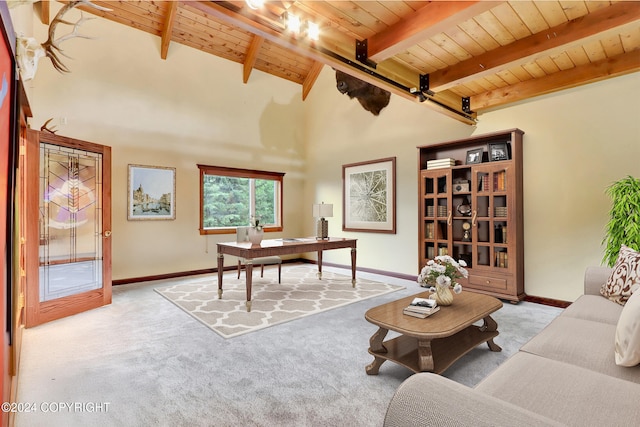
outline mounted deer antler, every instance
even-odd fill
[[[68,58],[71,58],[63,52],[60,46],[61,43],[75,37],[89,39],[93,38],[78,33],[79,28],[84,22],[94,18],[86,18],[82,12],[79,20],[75,22],[66,21],[62,19],[63,15],[73,8],[82,5],[102,11],[112,11],[110,9],[94,4],[89,0],[80,0],[76,1],[71,1],[62,7],[56,15],[49,26],[48,39],[43,44],[38,44],[36,40],[31,38],[18,37],[18,41],[17,58],[21,74],[25,81],[34,78],[39,59],[45,55],[50,58],[55,69],[61,73],[65,73],[70,71],[62,62],[58,55],[60,54]],[[68,25],[73,25],[73,29],[70,33],[55,40],[55,32],[57,27],[60,23]]]
[[[54,126],[51,128],[48,127],[49,123],[53,120],[53,118],[49,118],[41,127],[40,130],[43,132],[47,132],[53,134],[55,134],[57,131]]]
[[[80,5],[85,5],[103,11],[110,11],[111,9],[96,5],[89,0],[79,0],[70,2],[61,8],[54,18],[49,27],[48,38],[42,45],[46,56],[50,58],[55,69],[60,72],[68,72],[70,71],[62,62],[58,56],[59,53],[68,58],[73,59],[65,54],[60,47],[61,43],[72,38],[76,37],[88,39],[94,38],[77,33],[79,28],[84,22],[95,18],[86,18],[81,10],[81,18],[75,23],[63,20],[62,16],[70,10]],[[59,23],[73,26],[72,32],[55,40],[54,35]]]

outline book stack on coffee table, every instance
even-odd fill
[[[415,297],[408,307],[403,308],[403,314],[411,316],[421,318],[425,318],[431,315],[436,312],[440,309],[435,300],[424,298]]]

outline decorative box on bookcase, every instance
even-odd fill
[[[448,254],[457,260],[462,259],[468,264],[469,278],[459,280],[465,289],[516,302],[524,299],[523,189],[522,156],[523,130],[513,129],[464,139],[418,147],[419,155],[419,234],[419,271],[431,259],[438,255]],[[446,166],[452,163],[447,159],[455,159],[455,166]],[[495,160],[505,158],[505,147],[507,160]]]

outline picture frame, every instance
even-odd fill
[[[506,142],[492,142],[488,144],[488,153],[489,161],[501,161],[510,159],[510,145]]]
[[[343,191],[343,231],[355,231],[396,234],[396,157],[380,159],[343,165],[342,169]]]
[[[127,220],[175,220],[176,216],[175,201],[175,197],[176,169],[171,167],[151,166],[128,164],[128,192],[127,215]]]
[[[483,148],[478,148],[476,149],[468,150],[466,154],[466,159],[465,164],[478,164],[483,162],[483,156],[484,152]]]

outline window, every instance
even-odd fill
[[[235,227],[249,225],[251,217],[258,218],[266,231],[282,231],[282,208],[283,192],[282,185],[284,173],[259,171],[202,165],[198,165],[200,172],[200,234],[226,234],[235,233]]]

